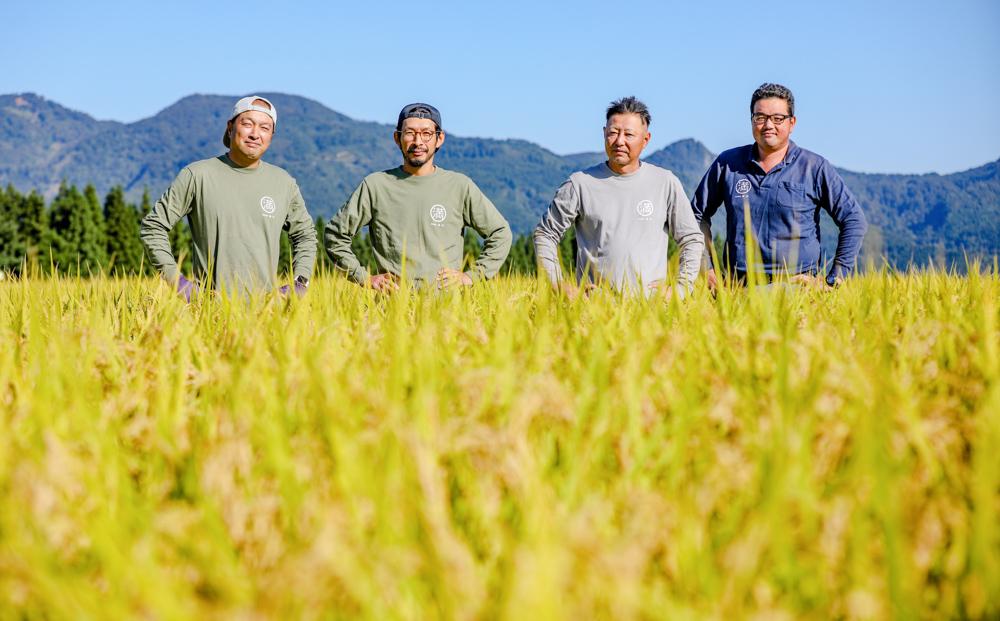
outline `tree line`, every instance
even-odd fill
[[[139,223],[152,207],[148,190],[144,192],[139,205],[127,202],[122,186],[114,186],[101,201],[93,184],[88,184],[82,191],[64,181],[48,206],[43,196],[34,190],[23,195],[10,184],[0,192],[0,272],[17,276],[25,272],[35,274],[57,274],[86,276],[104,274],[124,276],[149,275],[153,272],[139,237]],[[501,270],[501,274],[533,274],[537,271],[534,247],[530,235],[515,236],[509,255]],[[171,246],[186,275],[190,276],[191,235],[186,222],[182,221],[170,232]],[[353,240],[352,247],[359,260],[374,272],[376,263],[367,229]],[[317,273],[329,272],[333,268],[323,246],[324,218],[318,217],[315,222],[320,246],[316,266]],[[481,250],[481,241],[474,231],[466,229],[464,241],[466,267],[474,263]],[[569,269],[574,268],[575,242],[571,229],[559,246],[562,264]],[[282,234],[279,273],[286,274],[291,271],[291,248],[287,234]]]

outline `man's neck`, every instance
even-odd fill
[[[243,155],[233,149],[232,148],[228,154],[229,159],[238,167],[241,168],[254,169],[258,167],[260,163],[260,159],[253,159],[244,157]]]
[[[768,172],[785,159],[790,144],[786,142],[784,146],[778,149],[766,151],[762,149],[758,143],[756,148],[758,159],[758,163],[765,172]]]
[[[641,166],[641,160],[636,160],[635,162],[619,167],[615,165],[609,160],[607,160],[606,164],[610,170],[619,175],[629,175],[639,170]]]
[[[405,162],[402,165],[403,171],[412,176],[426,176],[435,172],[436,168],[432,160],[431,160],[418,167],[414,167]]]

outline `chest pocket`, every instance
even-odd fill
[[[805,185],[787,182],[781,182],[776,189],[776,201],[781,207],[797,211],[813,211],[814,205],[806,199],[805,192]]]
[[[775,201],[778,207],[778,217],[782,224],[776,232],[778,239],[797,239],[803,237],[810,237],[814,235],[816,211],[816,205],[807,198],[804,185],[787,182],[783,182],[776,187]]]

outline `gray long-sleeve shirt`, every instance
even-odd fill
[[[295,180],[281,168],[262,162],[255,168],[239,168],[225,155],[192,163],[183,169],[141,223],[140,236],[156,269],[170,282],[178,277],[178,265],[172,253],[168,233],[182,217],[188,216],[193,242],[193,266],[196,279],[208,279],[214,288],[232,292],[257,289],[272,289],[276,286],[281,231],[287,229],[292,248],[294,275],[309,278],[312,272],[317,250],[316,231]]]
[[[409,175],[400,167],[368,175],[325,228],[326,248],[335,266],[357,283],[364,283],[370,275],[351,250],[351,241],[364,225],[369,227],[376,263],[380,271],[401,275],[415,281],[433,281],[441,267],[460,269],[463,261],[463,231],[468,225],[484,238],[483,249],[474,267],[466,272],[474,280],[494,277],[506,259],[512,240],[511,228],[498,210],[466,175],[437,167],[432,174],[421,176]]]
[[[667,279],[669,235],[673,237],[680,249],[679,283],[690,288],[698,273],[704,245],[702,235],[680,181],[668,170],[643,162],[636,172],[626,175],[616,174],[604,163],[573,174],[558,190],[533,235],[537,258],[553,283],[561,279],[557,245],[569,226],[575,227],[577,243],[577,280],[607,280],[618,290],[644,288]]]

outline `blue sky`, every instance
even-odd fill
[[[748,97],[765,80],[787,84],[796,94],[798,122],[793,139],[842,167],[863,172],[954,172],[1000,159],[1000,2],[994,0],[772,3],[710,2],[553,3],[512,1],[479,5],[461,2],[427,3],[242,2],[36,2],[12,2],[5,10],[0,93],[33,92],[98,118],[130,122],[150,116],[190,93],[242,95],[257,91],[278,91],[307,96],[354,118],[392,123],[402,104],[423,99],[441,108],[446,130],[458,135],[528,139],[559,153],[600,150],[604,108],[611,99],[633,93],[648,103],[653,114],[651,149],[682,138],[695,137],[715,152],[750,141]]]

